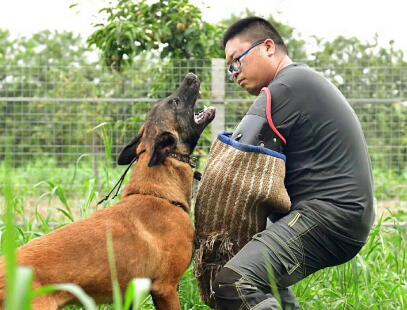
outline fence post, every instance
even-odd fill
[[[211,60],[211,96],[212,104],[216,109],[216,116],[211,125],[212,131],[212,142],[216,139],[217,135],[225,130],[225,109],[224,105],[225,93],[225,60],[216,58]]]

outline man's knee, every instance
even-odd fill
[[[241,302],[238,290],[236,285],[242,276],[237,273],[231,269],[224,267],[220,271],[216,277],[212,285],[215,301],[217,306],[216,309],[239,309]]]
[[[265,309],[269,310],[278,309],[277,300],[270,294],[264,292],[252,282],[231,269],[224,267],[218,274],[213,284],[214,296],[216,305],[216,309],[223,309],[227,310],[232,309],[234,310],[239,309],[251,309],[255,307],[260,310]]]

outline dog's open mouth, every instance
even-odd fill
[[[194,114],[194,119],[196,124],[198,125],[207,124],[211,122],[214,119],[216,110],[214,107],[205,107],[205,109],[199,112]]]

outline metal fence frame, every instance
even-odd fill
[[[211,126],[212,140],[220,131],[231,130],[236,123],[228,121],[231,109],[238,110],[240,114],[245,114],[245,108],[253,101],[253,97],[249,98],[240,91],[235,91],[225,75],[225,64],[223,59],[203,60],[199,68],[210,72],[209,77],[210,83],[205,84],[207,95],[202,99],[198,99],[198,105],[214,105],[217,110],[217,116]],[[7,83],[0,84],[0,105],[9,103],[15,107],[23,104],[28,106],[36,104],[41,104],[56,107],[63,105],[69,107],[80,104],[87,104],[96,106],[104,104],[122,105],[145,104],[151,104],[158,100],[144,96],[135,98],[127,96],[123,98],[117,97],[85,97],[77,98],[51,97],[46,94],[39,97],[27,96],[23,94],[34,94],[33,87],[24,92],[24,86],[20,86],[21,93],[25,96],[19,96],[18,86],[15,93],[11,92],[12,96],[5,96],[5,90],[14,80],[6,78]],[[389,80],[394,87],[387,92],[384,88],[382,97],[366,98],[362,96],[348,97],[348,100],[357,112],[357,107],[361,105],[371,105],[371,115],[360,115],[362,126],[365,124],[380,137],[380,128],[375,128],[376,124],[368,121],[364,122],[363,118],[372,116],[375,112],[383,108],[394,107],[404,109],[399,113],[407,113],[407,91],[405,87],[407,83],[407,67],[387,69],[396,71],[402,75],[400,81]],[[388,167],[398,167],[400,171],[406,170],[405,166],[407,159],[407,155],[403,154],[405,147],[401,145],[401,141],[407,137],[407,124],[397,119],[390,109],[389,119],[384,121],[391,123],[396,129],[389,138],[383,135],[383,139],[392,139],[396,142],[390,142],[388,151],[381,143],[368,143],[371,153],[383,152],[383,161],[389,160]],[[92,136],[93,141],[89,146],[89,153],[97,157],[103,156],[103,145]],[[171,68],[172,72],[179,72],[173,75],[175,82],[187,71],[194,66],[184,65],[178,68]],[[18,126],[18,122],[24,122],[23,118],[31,112],[15,113],[14,125]],[[3,135],[14,134],[7,131],[7,126],[4,120],[0,120],[0,131]],[[113,140],[114,151],[118,149],[126,142],[123,140]],[[356,83],[354,89],[342,81],[342,88],[351,89],[354,94],[360,85]],[[331,69],[320,70],[329,78],[335,82],[335,75],[330,76]],[[385,68],[370,67],[362,70],[368,73],[374,71],[385,70]],[[8,145],[4,144],[0,150],[0,155],[4,158]],[[21,68],[21,76],[29,80],[30,76],[24,76],[25,71]],[[400,161],[399,165],[391,161],[397,160],[406,157],[405,161]],[[66,145],[61,145],[61,155],[70,155],[63,152]],[[210,145],[200,146],[204,153]],[[46,79],[44,87],[49,87],[50,81]],[[54,86],[64,81],[54,81]],[[71,155],[79,157],[83,152]],[[146,94],[149,90],[142,90],[141,93]],[[34,68],[26,72],[35,72]],[[118,115],[124,118],[130,115]],[[407,191],[407,185],[401,189]],[[38,157],[45,156],[39,152]],[[16,156],[19,150],[14,149]],[[140,86],[131,85],[136,89]],[[388,154],[384,152],[393,152],[393,154]],[[51,65],[48,70],[53,70]],[[30,117],[35,117],[33,112]],[[9,151],[13,152],[13,146]],[[42,92],[41,85],[38,86]],[[378,161],[374,159],[373,164]],[[16,166],[22,164],[17,162]]]

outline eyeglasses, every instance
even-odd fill
[[[227,70],[228,72],[228,74],[231,80],[233,80],[234,76],[238,73],[239,73],[241,68],[243,59],[247,56],[250,55],[254,48],[264,43],[265,39],[254,42],[246,51],[245,51],[238,57],[232,60],[231,64],[229,65]]]

